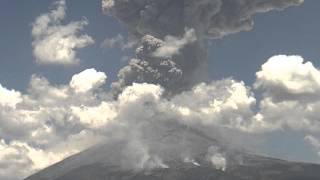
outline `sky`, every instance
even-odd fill
[[[13,180],[26,176],[64,158],[105,140],[108,133],[117,129],[116,123],[109,123],[116,121],[132,126],[133,122],[126,119],[143,119],[158,118],[147,114],[150,112],[165,112],[163,116],[169,119],[186,119],[185,123],[189,126],[201,126],[218,128],[223,127],[240,134],[238,139],[228,133],[224,133],[229,143],[247,145],[254,151],[271,156],[288,160],[320,163],[320,125],[317,113],[320,107],[320,88],[319,33],[320,1],[306,0],[303,4],[280,11],[253,14],[254,25],[252,30],[228,34],[223,37],[207,37],[195,27],[177,36],[163,34],[142,23],[142,31],[136,39],[127,39],[129,22],[120,23],[117,17],[108,16],[103,10],[100,0],[69,0],[65,1],[39,0],[20,1],[16,0],[1,0],[0,5],[0,135],[0,179]],[[160,80],[155,83],[145,74],[134,76],[135,70],[124,71],[117,77],[119,70],[128,64],[129,59],[136,53],[140,62],[150,62],[144,59],[151,54],[145,55],[147,47],[155,48],[153,43],[160,43],[161,47],[153,55],[161,59],[164,53],[167,58],[163,61],[170,64],[164,68],[179,69],[174,73],[160,74]],[[199,71],[194,71],[182,63],[183,68],[179,67],[181,59],[187,59],[186,51],[204,45],[208,55],[205,67]],[[130,117],[131,108],[136,106],[136,111],[145,115]],[[142,55],[138,51],[140,36],[146,47],[142,47]],[[156,104],[150,108],[143,109],[144,101]],[[187,75],[178,80],[174,79],[181,71]],[[127,143],[140,142],[142,134]],[[154,37],[145,37],[144,26]],[[255,136],[251,145],[243,142]],[[141,127],[131,127],[133,132],[139,132]],[[199,58],[199,64],[194,64],[195,68],[206,60]],[[167,94],[173,93],[174,97],[162,98]],[[207,72],[205,78],[199,76],[203,71]],[[132,84],[130,78],[136,80],[139,84]],[[11,174],[20,169],[16,177]],[[165,78],[170,74],[169,81]],[[105,3],[104,8],[109,8]]]
[[[85,31],[96,40],[95,44],[79,51],[82,61],[80,65],[73,67],[66,68],[62,66],[38,66],[34,61],[31,44],[32,39],[30,35],[31,31],[31,25],[34,19],[41,14],[47,12],[48,8],[53,1],[48,0],[44,0],[40,2],[33,0],[26,2],[3,0],[1,4],[2,9],[0,18],[3,27],[0,30],[3,37],[0,45],[1,49],[1,57],[2,61],[0,79],[2,85],[22,91],[26,89],[31,75],[35,73],[43,74],[54,83],[60,83],[64,82],[74,74],[86,68],[97,67],[101,70],[107,72],[109,77],[108,83],[115,79],[117,71],[125,64],[120,60],[124,53],[117,49],[101,49],[100,46],[104,39],[113,37],[119,34],[126,34],[126,30],[116,19],[106,16],[101,13],[101,4],[100,0],[93,0],[89,3],[85,1],[68,1],[68,15],[65,21],[72,20],[78,20],[85,16],[89,21],[90,25],[85,28]],[[298,7],[290,8],[282,12],[271,12],[255,16],[255,22],[254,29],[248,32],[244,32],[226,37],[222,39],[213,41],[209,47],[210,65],[208,69],[209,73],[210,79],[217,79],[230,76],[239,77],[238,79],[250,83],[254,81],[256,70],[270,57],[277,54],[298,54],[313,62],[315,65],[319,65],[317,59],[319,52],[318,43],[320,38],[315,35],[319,32],[320,26],[317,20],[319,13],[317,8],[320,2],[311,0]]]

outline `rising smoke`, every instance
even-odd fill
[[[190,89],[200,82],[206,80],[206,69],[207,59],[206,40],[221,38],[227,35],[250,30],[253,28],[253,16],[258,13],[262,13],[274,10],[282,10],[290,6],[299,5],[304,2],[302,0],[195,0],[102,0],[103,11],[107,14],[115,17],[128,28],[129,34],[140,40],[140,44],[136,50],[135,57],[130,60],[128,65],[120,70],[118,76],[118,80],[112,84],[114,93],[117,97],[127,87],[135,83],[143,83],[158,84],[164,88],[165,94],[173,97],[178,94],[183,97],[188,95],[182,92]],[[193,141],[199,139],[193,139],[185,145],[179,146],[175,144],[161,143],[154,143],[158,140],[149,141],[141,147],[148,147],[139,150],[129,149],[127,153],[133,152],[145,152],[141,159],[148,157],[146,152],[156,152],[157,155],[164,153],[158,149],[168,152],[168,154],[178,156],[179,153],[186,154],[183,159],[196,165],[198,162],[192,158],[202,154],[207,153],[207,159],[218,169],[225,170],[227,163],[227,155],[218,151],[218,148],[209,146],[211,142],[201,143],[197,143]],[[163,129],[166,124],[155,122],[143,128],[148,129],[155,127],[152,132],[140,129],[138,132],[146,133],[141,136],[145,137],[155,136],[155,139],[162,137],[163,132],[156,129]],[[229,117],[225,119],[222,117],[217,117],[221,119],[215,121],[223,124],[227,122],[240,129],[246,120]],[[156,161],[153,158],[151,165],[155,168],[154,161],[160,167],[164,166],[162,161]],[[183,139],[191,135],[187,131],[181,134],[177,133]],[[190,115],[190,110],[182,108],[180,113]],[[160,157],[166,161],[168,155]],[[248,99],[249,104],[255,102]],[[138,147],[135,142],[132,147]],[[169,136],[170,141],[175,138]],[[253,114],[248,113],[248,118]],[[202,127],[201,134],[205,128]],[[224,146],[220,144],[220,148]],[[217,134],[212,135],[217,137]]]
[[[76,157],[72,158],[74,163],[61,163],[61,172],[90,163],[96,163],[101,161],[132,170],[167,168],[175,165],[170,164],[178,161],[200,167],[204,163],[211,163],[216,169],[225,170],[234,163],[243,163],[244,159],[232,148],[247,145],[252,141],[240,141],[242,135],[250,136],[255,133],[289,128],[311,133],[304,139],[319,150],[319,141],[312,136],[314,132],[320,132],[320,122],[318,116],[320,109],[320,71],[313,66],[311,62],[305,62],[300,56],[276,56],[268,60],[257,74],[255,88],[262,90],[263,100],[257,102],[251,89],[240,82],[229,79],[208,83],[198,83],[205,78],[206,52],[205,41],[252,28],[252,16],[257,13],[283,9],[304,2],[300,0],[102,0],[104,12],[116,17],[127,27],[130,34],[139,40],[135,55],[119,73],[119,80],[113,83],[113,91],[117,96],[117,100],[103,89],[107,78],[105,74],[94,69],[87,69],[73,76],[68,84],[60,85],[51,84],[45,77],[33,75],[26,93],[8,89],[0,85],[0,180],[9,177],[21,177],[48,166],[97,143],[99,148],[90,148],[92,153],[80,160]],[[44,24],[49,33],[40,33],[40,40],[53,38],[55,42],[61,38],[61,30],[68,32],[63,42],[70,42],[78,39],[77,32],[87,23],[73,23],[63,27],[59,21],[40,21],[38,17],[33,25],[33,32]],[[40,17],[45,20],[63,17],[66,4],[64,0],[59,0],[55,10]],[[62,48],[74,52],[74,43],[66,43]],[[121,45],[127,46],[121,37],[108,44],[113,47],[119,39]],[[56,62],[69,59],[57,59],[55,57],[49,60]]]
[[[104,12],[115,17],[127,27],[130,33],[134,35],[138,38],[142,38],[142,46],[137,49],[138,53],[137,57],[130,61],[129,65],[123,68],[119,74],[119,81],[114,84],[116,92],[120,92],[122,88],[135,82],[145,82],[163,85],[169,93],[175,94],[187,89],[206,78],[206,67],[207,59],[205,41],[206,38],[214,39],[221,38],[227,35],[243,31],[251,30],[253,26],[253,15],[274,10],[281,10],[290,6],[302,4],[304,0],[203,0],[103,0],[102,4]],[[175,36],[184,39],[185,29],[193,29],[196,41],[188,41],[181,50],[180,53],[169,57],[169,60],[165,60],[152,56],[157,49],[165,46],[164,40],[169,36]],[[162,61],[171,62],[168,64]],[[166,81],[167,77],[171,81]]]

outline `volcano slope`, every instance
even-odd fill
[[[291,162],[252,154],[242,150],[237,150],[228,148],[214,139],[199,131],[181,126],[170,124],[169,128],[162,129],[162,137],[157,139],[156,144],[163,147],[162,151],[169,153],[163,160],[164,165],[160,168],[144,169],[135,169],[123,168],[120,162],[122,154],[120,152],[123,147],[123,142],[109,143],[93,147],[85,151],[72,156],[27,178],[24,180],[161,180],[255,180],[320,180],[320,165],[303,163]],[[227,165],[225,169],[215,167],[208,159],[208,148],[213,145],[220,148],[227,160]],[[170,145],[177,144],[182,141],[183,144],[188,144],[193,160],[186,161],[181,159],[180,152],[175,148]],[[199,149],[207,149],[200,152]]]

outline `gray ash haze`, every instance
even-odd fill
[[[102,5],[104,12],[115,17],[127,27],[130,32],[138,38],[142,37],[142,42],[143,46],[137,49],[137,57],[131,60],[128,66],[124,67],[119,74],[119,82],[114,83],[114,88],[118,91],[123,87],[130,85],[134,82],[143,82],[159,84],[165,87],[171,93],[177,93],[187,89],[198,83],[202,80],[206,80],[207,54],[207,48],[204,42],[206,38],[213,39],[221,38],[227,35],[244,31],[250,31],[253,27],[253,14],[267,12],[273,10],[282,10],[290,6],[300,5],[304,0],[242,0],[238,1],[230,0],[161,0],[152,0],[148,1],[144,0],[136,0],[132,1],[124,0],[103,0]],[[173,47],[181,49],[181,53],[171,53]],[[151,52],[160,47],[161,47],[161,53]],[[179,44],[179,39],[175,38],[170,38],[170,36],[176,36],[181,38]],[[168,83],[167,77],[171,79]]]
[[[267,59],[256,72],[255,81],[252,85],[231,77],[212,81],[208,75],[209,64],[208,42],[221,41],[229,35],[252,30],[254,26],[254,17],[260,13],[286,10],[303,4],[304,0],[102,0],[99,13],[104,14],[106,20],[111,17],[127,29],[127,37],[121,34],[109,39],[95,39],[93,34],[86,31],[95,20],[80,16],[75,18],[69,14],[68,0],[59,0],[52,3],[47,11],[37,15],[29,25],[30,48],[34,61],[34,66],[58,69],[56,75],[68,69],[78,67],[77,72],[62,83],[51,83],[49,78],[38,72],[32,73],[27,89],[23,91],[0,85],[0,180],[14,180],[21,179],[72,155],[92,147],[102,147],[105,152],[104,156],[112,166],[135,171],[170,168],[169,159],[200,166],[200,161],[209,163],[214,169],[225,171],[231,164],[241,164],[244,157],[238,156],[231,152],[241,151],[263,153],[262,147],[273,145],[264,144],[264,140],[280,132],[296,133],[302,136],[302,140],[315,154],[320,153],[320,121],[318,114],[320,107],[320,70],[308,60],[296,55],[275,55]],[[132,49],[128,63],[117,72],[117,76],[109,86],[107,72],[103,72],[99,66],[85,67],[81,56],[86,48],[101,48]],[[87,161],[99,159],[98,155]],[[109,64],[107,59],[103,64]]]

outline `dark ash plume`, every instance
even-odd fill
[[[119,81],[114,83],[115,91],[121,91],[124,86],[130,85],[134,82],[145,82],[163,85],[169,93],[175,94],[184,90],[188,89],[206,77],[206,67],[207,61],[206,48],[203,40],[207,38],[220,38],[229,34],[251,30],[253,26],[253,15],[274,10],[281,10],[285,8],[303,3],[303,0],[103,0],[102,4],[104,12],[115,17],[127,27],[130,33],[135,35],[138,38],[143,38],[141,42],[142,46],[137,49],[137,57],[131,60],[128,66],[124,67],[119,74]],[[163,40],[170,36],[174,36],[183,38],[186,28],[194,30],[194,35],[198,41],[191,41],[181,48],[180,53],[166,59],[151,56],[150,51],[156,51],[155,47],[159,47],[163,46]],[[156,46],[152,45],[153,41],[157,41]],[[155,40],[146,41],[146,38]]]
[[[198,42],[189,44],[188,43],[196,40],[194,35],[193,30],[189,30],[181,39],[177,38],[176,39],[168,38],[164,41],[153,36],[149,35],[142,36],[141,45],[136,50],[135,58],[131,59],[128,65],[121,69],[118,74],[118,81],[113,83],[112,86],[115,94],[119,94],[123,88],[130,85],[134,82],[140,83],[147,82],[145,83],[159,84],[167,90],[167,93],[175,94],[189,88],[198,81],[194,77],[199,77],[201,73],[194,69],[201,67],[199,63],[205,64],[205,60],[204,62],[206,52],[199,46]],[[197,72],[197,76],[193,74]],[[198,58],[198,61],[193,60]]]
[[[185,27],[191,28],[195,29],[198,35],[213,38],[218,38],[229,34],[252,29],[253,23],[252,17],[257,13],[267,12],[273,10],[281,10],[290,6],[302,4],[304,0],[103,0],[103,9],[105,13],[113,15],[126,25],[131,32],[142,35],[149,34],[161,38],[169,34],[177,36],[183,34]]]

